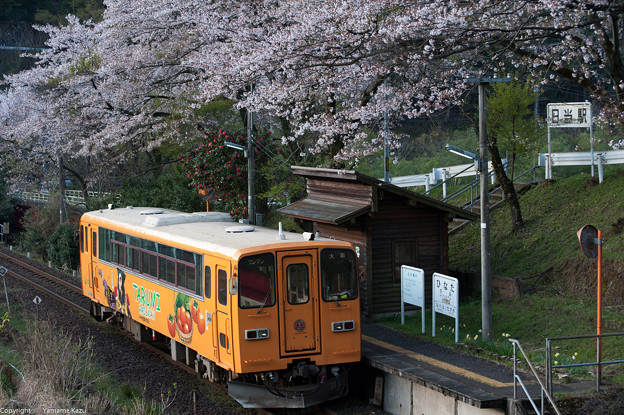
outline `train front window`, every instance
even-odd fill
[[[292,264],[287,266],[286,272],[288,296],[288,302],[293,305],[298,304],[304,304],[308,302],[309,298],[309,284],[308,265],[301,263],[297,264]]]
[[[357,298],[358,292],[358,287],[356,271],[356,259],[353,251],[344,249],[335,249],[325,249],[321,251],[321,287],[323,300],[328,301],[350,300]]]
[[[242,258],[239,262],[239,307],[244,308],[260,308],[273,306],[275,302],[275,262],[273,253],[264,253],[266,254],[253,255]]]

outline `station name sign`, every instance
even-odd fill
[[[547,119],[549,127],[560,128],[591,128],[591,103],[587,102],[580,102],[578,103],[551,103],[547,105]]]

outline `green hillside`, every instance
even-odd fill
[[[603,231],[603,283],[606,304],[622,304],[624,296],[624,261],[624,170],[613,169],[606,173],[604,181],[600,184],[586,172],[535,186],[520,198],[525,229],[512,234],[509,211],[505,204],[493,210],[491,216],[491,254],[492,276],[519,277],[526,288],[536,290],[545,283],[567,294],[595,296],[597,261],[584,256],[579,247],[577,232],[583,225],[590,224]],[[480,228],[478,223],[474,223],[449,238],[450,269],[480,274]]]
[[[624,170],[611,166],[602,184],[576,168],[567,170],[568,174],[575,174],[565,178],[562,170],[555,171],[556,180],[534,186],[520,198],[526,228],[512,234],[508,208],[503,204],[491,212],[491,254],[492,276],[519,278],[524,292],[519,298],[505,298],[494,292],[492,307],[493,332],[490,340],[483,339],[480,294],[463,295],[460,304],[459,344],[455,344],[454,320],[441,314],[436,320],[439,333],[435,338],[429,333],[421,334],[421,315],[407,316],[403,326],[398,316],[389,317],[382,322],[391,327],[420,337],[505,362],[513,354],[509,338],[520,340],[532,362],[543,368],[545,364],[545,339],[563,336],[589,335],[596,333],[597,295],[597,260],[585,257],[581,252],[576,234],[583,225],[591,224],[603,231],[603,333],[624,333],[624,233]],[[460,278],[460,292],[468,274],[473,274],[480,282],[480,224],[474,223],[449,236],[450,275]],[[596,361],[596,339],[556,341],[552,355],[557,365]],[[595,378],[595,365],[585,368],[557,369],[554,374],[559,381],[587,381],[589,393]],[[610,337],[603,340],[603,361],[621,360],[624,352],[624,337]],[[621,387],[624,383],[624,364],[603,367],[603,381],[618,385],[616,396],[623,396]],[[617,399],[598,397],[609,405],[620,408],[623,403]],[[426,311],[426,319],[431,322],[431,310]]]

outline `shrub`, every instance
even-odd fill
[[[49,259],[55,267],[59,268],[76,269],[79,263],[79,248],[78,243],[74,237],[75,228],[68,224],[62,224],[56,228],[48,240],[47,253]]]
[[[48,242],[55,229],[59,222],[59,207],[58,202],[51,201],[42,207],[37,206],[29,209],[22,220],[22,225],[25,229],[20,238],[20,245],[23,250],[27,251],[39,256],[44,260],[47,260],[48,250]]]

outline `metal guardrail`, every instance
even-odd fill
[[[390,183],[400,187],[406,187],[425,186],[426,193],[440,186],[437,181],[447,182],[455,178],[464,177],[468,177],[478,175],[477,169],[475,163],[474,163],[443,167],[437,168],[433,168],[431,173],[403,176],[390,177]],[[493,172],[493,166],[491,160],[488,163],[488,171]],[[429,187],[433,185],[433,189]]]
[[[51,194],[48,192],[32,192],[22,191],[20,192],[11,193],[11,195],[20,200],[37,203],[47,203]],[[67,204],[76,205],[85,204],[83,192],[79,190],[65,190],[65,200]],[[107,192],[88,191],[87,193],[89,198],[110,197],[113,193]]]
[[[519,341],[515,339],[508,339],[513,345],[513,375],[514,379],[513,386],[513,393],[514,401],[517,401],[518,397],[517,390],[517,386],[519,383],[533,408],[538,414],[543,415],[544,411],[545,396],[552,406],[554,411],[559,415],[561,415],[561,413],[554,401],[551,394],[543,383],[522,347]],[[528,365],[532,373],[539,385],[541,390],[540,394],[541,400],[540,406],[541,410],[539,410],[535,402],[529,393],[526,386],[518,374],[517,367],[517,349],[519,349],[525,361]]]
[[[624,336],[624,333],[611,333],[609,334],[600,334],[577,336],[573,336],[550,338],[546,338],[546,380],[549,393],[552,393],[552,372],[554,368],[570,368],[575,367],[598,366],[596,381],[596,391],[599,392],[601,380],[601,369],[603,365],[620,364],[624,363],[624,360],[602,361],[601,351],[602,349],[602,338],[607,337],[620,337]],[[558,365],[552,365],[552,342],[555,341],[574,340],[581,339],[587,339],[590,338],[597,338],[597,351],[596,362],[586,363],[581,363]]]
[[[592,175],[594,164],[598,167],[599,182],[602,183],[603,179],[603,166],[611,164],[624,164],[624,150],[614,150],[612,151],[576,152],[546,153],[540,153],[538,158],[539,160],[539,166],[546,168],[546,178],[552,178],[552,167],[563,166],[592,166]]]

